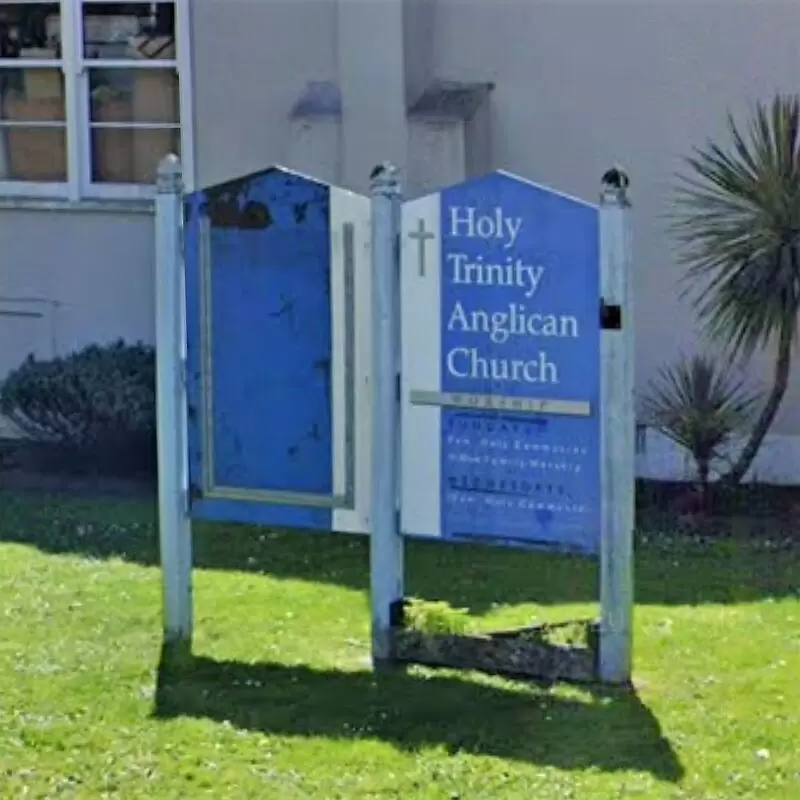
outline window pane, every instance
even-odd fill
[[[158,164],[163,157],[169,153],[180,155],[180,134],[178,129],[148,129],[92,128],[92,181],[100,183],[124,183],[147,184],[155,183]]]
[[[60,69],[40,68],[15,68],[0,68],[0,124],[4,121],[23,121],[34,122],[65,121],[65,109],[63,76]]]
[[[41,128],[16,126],[0,128],[0,180],[48,182],[66,182],[67,164],[65,128]]]
[[[0,68],[0,180],[65,182],[67,165],[63,76],[59,68]]]
[[[58,3],[22,3],[0,2],[0,58],[56,59],[61,57],[61,29]]]
[[[89,79],[91,122],[123,122],[177,124],[179,120],[179,101],[178,78],[176,72],[170,69],[91,69]]]
[[[83,7],[83,50],[85,58],[115,59],[175,59],[175,11],[173,2],[108,3],[99,2],[84,2]]]

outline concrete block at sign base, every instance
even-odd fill
[[[478,670],[489,673],[547,681],[562,681],[580,683],[593,683],[598,680],[596,639],[593,635],[585,647],[546,642],[540,636],[540,629],[529,629],[499,634],[473,635],[432,634],[410,629],[396,629],[393,634],[394,659],[402,663],[415,663],[431,666]]]

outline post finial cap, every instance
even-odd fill
[[[604,173],[601,179],[601,203],[607,204],[615,202],[620,205],[628,205],[627,192],[630,184],[630,180],[626,171],[619,164],[615,164]]]

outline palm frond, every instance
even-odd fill
[[[690,297],[707,332],[736,355],[749,355],[787,328],[796,337],[800,304],[800,100],[796,97],[777,96],[771,105],[757,104],[748,126],[744,128],[729,114],[728,123],[730,142],[726,149],[711,141],[686,159],[686,172],[679,174],[670,225],[680,248],[679,259],[685,267],[684,294]]]
[[[731,438],[749,425],[762,398],[761,392],[749,389],[744,379],[735,376],[728,361],[716,361],[707,356],[697,355],[690,358],[681,357],[673,364],[663,367],[649,384],[640,401],[643,421],[688,451],[694,458],[700,472],[707,469],[711,462],[723,456],[724,447],[730,442]]]

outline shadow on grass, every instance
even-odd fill
[[[543,605],[594,602],[598,599],[597,562],[590,559],[466,544],[450,545],[436,542],[410,541],[406,549],[406,593],[432,599],[441,599],[480,615],[496,604],[538,603]],[[797,575],[800,570],[800,546],[772,550],[767,541],[727,539],[709,543],[693,541],[683,536],[664,536],[637,543],[636,568],[636,602],[641,604],[686,605],[738,603],[797,595]],[[114,499],[84,501],[38,495],[0,492],[0,541],[28,544],[50,554],[72,553],[97,558],[118,558],[152,567],[159,563],[155,502]],[[318,533],[276,531],[233,524],[195,524],[194,565],[201,569],[242,571],[368,590],[369,552],[367,537]]]
[[[161,719],[192,717],[229,723],[237,728],[279,736],[383,741],[409,752],[432,746],[444,746],[449,753],[462,752],[566,769],[643,770],[664,781],[679,782],[684,770],[655,717],[633,691],[586,690],[584,699],[564,699],[529,684],[508,682],[499,686],[436,672],[418,676],[399,669],[385,673],[329,671],[272,663],[250,664],[185,655],[179,668],[162,656],[159,670],[154,715]]]

